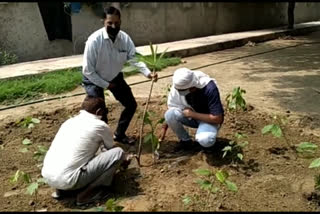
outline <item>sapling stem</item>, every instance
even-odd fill
[[[155,81],[154,77],[156,72],[154,67],[153,72],[153,76],[150,89],[149,94],[144,110],[142,119],[142,123],[140,129],[139,136],[139,140],[138,153],[137,160],[139,167],[141,166],[140,161],[142,146],[142,137],[144,125],[144,121],[149,104],[151,97],[153,86],[153,85]]]
[[[277,121],[282,131],[283,135],[283,137],[287,145],[292,151],[293,152],[296,159],[298,158],[298,156],[294,148],[293,149],[287,137],[286,136],[284,129],[282,125],[281,120],[280,121],[278,117],[277,120]]]

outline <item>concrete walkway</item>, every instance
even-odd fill
[[[283,27],[270,29],[250,31],[217,35],[193,39],[184,40],[173,42],[158,44],[158,52],[161,52],[168,48],[168,54],[172,56],[186,57],[210,52],[244,45],[245,44],[250,41],[256,43],[274,39],[288,34],[295,35],[302,34],[315,31],[320,29],[320,21],[296,24],[294,30],[289,30]],[[47,59],[21,63],[0,67],[0,79],[10,78],[53,71],[53,70],[77,67],[82,66],[82,55],[74,55],[71,56]],[[150,55],[150,50],[149,45],[137,47],[138,52],[144,55]]]

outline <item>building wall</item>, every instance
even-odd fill
[[[136,46],[145,45],[150,41],[153,43],[160,43],[232,32],[261,29],[287,25],[287,2],[244,3],[210,2],[130,2],[128,5],[122,8],[122,30],[126,31],[132,38]],[[87,37],[96,30],[102,27],[101,17],[98,17],[90,7],[83,3],[80,13],[72,14],[72,22],[73,42],[66,40],[55,40],[50,42],[47,37],[37,3],[10,3],[6,4],[0,4],[0,45],[17,54],[21,61],[41,59],[76,54],[82,54]],[[316,2],[297,2],[295,9],[295,23],[320,20],[320,3]]]
[[[37,3],[25,3],[11,2],[7,4],[0,4],[0,47],[17,55],[20,62],[32,60],[42,59],[62,56],[66,56],[72,54],[72,42],[65,40],[59,40],[49,41],[46,32],[39,9]]]

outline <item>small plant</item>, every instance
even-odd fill
[[[48,150],[48,148],[44,146],[40,146],[42,145],[38,146],[37,151],[35,151],[33,156],[34,158],[35,159],[40,162],[42,162],[43,161],[46,154]]]
[[[42,178],[37,179],[36,181],[32,182],[31,176],[27,173],[24,172],[20,170],[17,170],[15,174],[10,178],[10,182],[14,184],[14,183],[18,183],[21,182],[29,184],[25,193],[35,197],[34,203],[35,202],[34,210],[35,212],[37,202],[37,198],[38,190],[40,185],[46,184],[45,180]]]
[[[119,201],[113,198],[111,198],[107,200],[104,207],[97,207],[96,206],[95,211],[103,212],[107,211],[105,212],[121,212],[124,208],[123,206],[119,205],[118,206]]]
[[[155,123],[154,124],[150,118],[150,115],[154,115],[154,113],[152,112],[146,112],[144,119],[144,123],[150,127],[151,131],[146,134],[143,141],[145,142],[143,143],[151,143],[152,147],[153,156],[154,158],[154,162],[159,158],[159,154],[158,151],[160,148],[160,144],[158,139],[155,133],[156,128],[158,125],[163,123],[165,119],[163,118],[160,119]]]
[[[28,146],[32,144],[32,141],[30,139],[26,138],[22,141],[22,143],[23,145]],[[19,150],[21,153],[25,153],[29,151],[27,147],[25,147]]]
[[[148,98],[146,102],[146,103],[143,114],[141,128],[140,126],[139,138],[139,142],[137,158],[138,164],[140,167],[140,160],[142,145],[142,139],[144,124],[146,115],[151,97],[153,86],[155,79],[153,78],[152,80]],[[156,68],[158,65],[161,59],[164,55],[166,53],[167,49],[163,51],[159,56],[157,53],[157,45],[154,50],[152,43],[150,43],[151,55],[150,60],[147,60],[146,62],[152,69],[152,71],[153,77],[156,73]],[[153,140],[153,137],[152,138]]]
[[[236,141],[230,141],[228,146],[226,146],[221,150],[224,152],[222,157],[224,158],[229,152],[231,155],[232,161],[241,160],[241,161],[243,160],[243,156],[242,149],[246,146],[248,145],[248,141],[244,141],[238,144],[238,142]],[[236,132],[235,136],[237,140],[248,137],[245,134],[237,133]]]
[[[36,124],[40,123],[40,120],[36,118],[31,118],[33,117],[29,116],[25,118],[21,121],[16,123],[20,126],[27,128],[33,128],[34,126],[34,124]]]
[[[231,111],[235,110],[236,112],[238,109],[242,109],[244,111],[247,109],[246,104],[246,102],[243,96],[246,92],[245,90],[240,88],[241,87],[236,87],[235,89],[234,87],[232,93],[230,93],[226,96],[227,108]]]
[[[284,131],[284,129],[288,122],[287,118],[283,116],[278,116],[276,115],[272,117],[274,122],[271,124],[264,126],[261,131],[263,135],[270,134],[277,138],[283,138],[285,141],[287,145],[293,152],[297,159],[297,153],[294,147],[292,147]]]
[[[318,146],[310,142],[302,142],[296,146],[296,152],[297,150],[298,154],[300,154],[306,157],[313,157],[314,153],[315,153],[318,147]]]
[[[22,142],[23,145],[31,145],[32,143],[32,141],[27,138],[25,138]]]
[[[228,190],[235,192],[239,191],[236,185],[236,184],[227,179],[229,176],[229,174],[227,172],[220,170],[214,174],[213,172],[207,169],[198,169],[194,171],[197,175],[203,176],[205,177],[204,181],[203,179],[196,180],[198,181],[195,182],[199,184],[201,189],[206,190],[206,191],[211,193],[215,193],[219,191],[219,187],[213,185],[215,178],[222,184],[226,186]]]
[[[122,211],[124,207],[119,205],[118,206],[118,201],[112,198],[110,200],[109,198],[105,204],[106,208],[106,211],[117,212],[118,212]]]

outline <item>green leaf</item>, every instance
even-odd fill
[[[165,120],[165,118],[162,118],[158,120],[156,124],[162,124]]]
[[[36,118],[32,118],[31,121],[31,122],[36,124],[40,123],[40,120]]]
[[[32,195],[37,191],[39,186],[37,182],[33,182],[35,183],[31,183],[27,188],[26,194]]]
[[[240,160],[243,160],[243,155],[240,153],[238,153],[237,156]]]
[[[114,206],[115,202],[115,199],[111,198],[107,200],[105,204],[105,205],[107,209],[107,210],[111,211],[113,206]]]
[[[238,189],[235,183],[232,182],[228,180],[226,180],[225,183],[228,189],[234,192],[237,192],[238,190]]]
[[[20,176],[21,172],[20,170],[17,170],[15,174],[15,175],[10,178],[10,182],[15,183],[18,181]]]
[[[230,146],[226,146],[221,150],[224,151],[231,151],[232,149],[232,147]]]
[[[297,149],[296,147],[297,152],[302,153],[314,153],[315,151],[318,147],[318,146],[312,143],[308,142],[301,142],[297,147]]]
[[[48,150],[48,148],[44,146],[39,145],[38,148],[38,152],[41,154],[46,154],[46,153]]]
[[[249,142],[247,141],[243,141],[245,142],[240,143],[238,146],[242,148],[243,148],[249,144]]]
[[[226,155],[228,151],[225,151],[223,154],[222,158],[224,158]]]
[[[151,51],[151,55],[153,59],[153,63],[155,61],[154,57],[155,59],[155,54],[153,46],[151,42],[149,44]]]
[[[19,152],[24,153],[28,152],[29,151],[28,148],[23,148],[19,150]]]
[[[124,207],[122,206],[117,205],[117,203],[115,199],[111,198],[112,199],[107,199],[109,200],[105,203],[106,209],[106,211],[118,212],[122,211]]]
[[[142,142],[147,143],[151,143],[152,141],[152,136],[153,138],[152,134],[153,135],[152,133],[148,133],[144,138],[144,141]]]
[[[158,59],[159,62],[163,57],[166,52],[167,52],[168,48],[166,48],[161,54]]]
[[[33,180],[31,180],[31,176],[27,173],[23,173],[23,181],[27,183],[29,183]]]
[[[233,146],[232,145],[236,142],[234,141],[229,141],[229,145]]]
[[[198,170],[193,170],[193,172],[199,175],[205,176],[209,176],[213,174],[212,173],[210,170],[206,169],[196,169]]]
[[[182,200],[182,201],[184,204],[185,205],[189,205],[192,201],[192,199],[188,196],[184,196]]]
[[[38,180],[37,178],[37,183],[40,184],[46,184],[47,183],[45,179],[43,178],[39,178]]]
[[[210,189],[212,187],[212,183],[210,181],[206,180],[199,179],[195,182],[198,184],[199,184],[201,189],[206,190]]]
[[[31,140],[30,140],[26,138],[26,140],[25,138],[22,142],[23,145],[31,145],[32,144]]]
[[[261,130],[262,134],[267,134],[265,133],[271,132],[272,128],[273,130],[274,124],[271,124],[266,126]]]
[[[28,129],[34,128],[34,124],[32,123],[31,122],[28,126]]]
[[[152,123],[150,119],[150,113],[146,112],[145,114],[144,121],[145,124],[148,124],[152,126]]]
[[[273,136],[280,138],[282,136],[282,132],[281,128],[277,125],[274,125],[273,130],[272,128],[272,132]]]
[[[239,133],[235,133],[235,137],[238,139],[245,138],[248,136],[245,134]]]
[[[318,159],[313,160],[309,166],[309,168],[315,168],[320,167],[320,158],[316,158]]]
[[[154,61],[154,65],[156,65],[158,60],[157,59],[157,53],[158,47],[156,44],[155,48]]]
[[[224,151],[222,158],[224,158],[228,152],[232,150],[232,147],[231,146],[227,146],[223,148],[222,151]]]
[[[227,172],[220,170],[217,172],[216,171],[216,175],[215,173],[217,179],[222,183],[226,182],[225,181],[228,177],[229,176]]]

